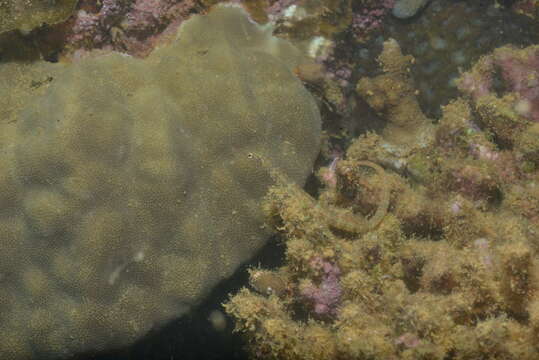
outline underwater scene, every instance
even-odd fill
[[[0,0],[0,360],[539,360],[539,0]]]

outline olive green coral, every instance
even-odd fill
[[[133,342],[153,327],[184,313],[263,245],[271,230],[265,226],[259,203],[272,181],[267,168],[261,167],[254,154],[270,160],[272,165],[300,184],[304,181],[319,150],[320,120],[317,104],[291,71],[303,58],[293,46],[249,22],[242,10],[221,6],[206,16],[196,16],[183,24],[174,43],[160,47],[144,60],[118,54],[92,56],[73,64],[1,65],[0,70],[4,82],[0,86],[1,117],[0,234],[2,257],[0,264],[0,357],[4,359],[25,359],[68,356],[84,351],[106,349]]]
[[[77,0],[10,0],[0,0],[0,33],[17,29],[27,32],[44,24],[54,24],[62,21],[68,18],[72,13],[75,7]]]

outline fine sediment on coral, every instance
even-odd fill
[[[120,54],[93,55],[72,64],[0,64],[0,106],[0,165],[0,243],[2,247],[0,266],[0,357],[6,360],[60,358],[84,352],[108,349],[132,343],[150,330],[182,314],[201,301],[210,290],[262,247],[272,230],[265,225],[259,203],[273,181],[259,157],[301,185],[309,173],[320,146],[320,118],[316,103],[291,70],[304,60],[292,44],[275,38],[249,21],[241,9],[220,6],[205,16],[196,16],[183,24],[174,43],[157,49],[143,60]]]

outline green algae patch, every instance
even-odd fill
[[[0,266],[0,333],[0,357],[14,359],[62,357],[88,351],[109,349],[132,343],[153,328],[183,314],[203,299],[218,282],[225,278],[263,246],[271,231],[265,224],[260,202],[273,181],[261,159],[300,185],[305,181],[319,150],[321,126],[317,104],[291,70],[304,60],[293,46],[248,21],[243,11],[232,7],[218,7],[205,16],[196,16],[182,25],[175,41],[154,51],[148,58],[142,60],[119,54],[92,56],[72,64],[1,64],[0,75],[7,81],[0,85],[1,103],[0,163],[3,170],[0,176],[0,243],[2,247]]]

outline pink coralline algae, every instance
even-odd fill
[[[310,285],[301,289],[301,295],[311,302],[316,315],[321,316],[333,316],[337,314],[337,306],[339,305],[342,293],[342,289],[339,280],[340,274],[340,270],[338,266],[330,262],[319,257],[316,257],[309,262],[312,269],[321,273],[321,279],[319,285]]]
[[[536,18],[538,16],[539,12],[539,2],[536,0],[520,0],[515,2],[512,6],[512,10],[520,14],[522,14],[528,16],[532,18]]]
[[[325,172],[323,173],[321,178],[325,185],[329,187],[334,188],[337,186],[337,178],[336,169],[338,161],[341,159],[339,156],[335,156],[332,160],[329,166]]]
[[[492,148],[492,146],[489,146],[481,144],[471,143],[469,147],[470,149],[470,154],[476,159],[487,161],[495,161],[499,159],[500,157],[500,153]]]
[[[502,75],[507,84],[510,86],[511,90],[519,95],[520,100],[517,105],[517,112],[526,117],[536,122],[539,122],[539,48],[530,48],[530,51],[519,54],[520,56],[509,51],[499,51],[497,54],[497,61],[498,65],[502,70]]]
[[[495,84],[497,80],[501,80],[505,86],[506,91],[513,94],[515,98],[513,106],[515,112],[528,119],[535,122],[539,122],[539,46],[533,46],[523,49],[517,49],[510,46],[506,46],[497,49],[490,55],[483,57],[480,61],[480,65],[473,70],[464,74],[459,84],[459,89],[472,97],[475,101],[484,96],[496,93]],[[499,75],[499,79],[495,78]]]
[[[406,348],[413,348],[418,347],[421,343],[420,339],[414,334],[408,332],[400,336],[395,340],[395,344],[398,345],[402,345]]]
[[[352,30],[356,38],[360,41],[366,40],[371,32],[381,28],[385,17],[394,6],[394,0],[381,0],[383,1],[368,2],[363,6],[358,11],[354,12],[352,23]]]
[[[476,250],[479,254],[479,258],[482,265],[490,269],[494,266],[494,261],[491,246],[486,238],[480,238],[473,241],[473,244]]]
[[[277,0],[267,8],[266,9],[266,13],[267,13],[270,20],[274,21],[281,17],[287,7],[297,2],[297,0]]]
[[[84,0],[79,5],[79,10],[72,21],[66,36],[67,43],[73,50],[80,49],[92,49],[97,48],[118,51],[141,57],[146,56],[151,50],[160,36],[171,32],[178,27],[181,22],[196,11],[196,0],[136,0],[132,1],[112,0],[103,0],[100,6],[96,5],[96,1]]]
[[[480,167],[469,165],[465,165],[452,171],[452,189],[470,199],[485,199],[490,197],[495,191],[497,187],[496,181],[486,172]]]

